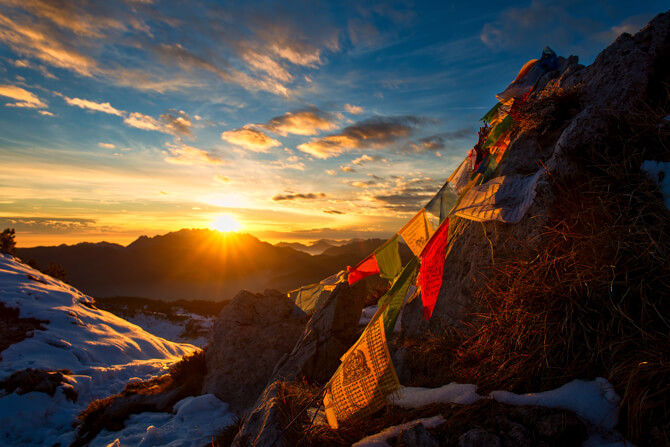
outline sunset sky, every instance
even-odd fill
[[[389,236],[428,201],[475,143],[478,121],[527,60],[539,57],[545,44],[564,57],[574,53],[586,65],[621,32],[635,32],[667,7],[667,1],[649,1],[365,2],[249,2],[137,0],[118,1],[0,0],[0,228],[15,227],[19,247],[104,240],[127,244],[141,235],[154,235],[185,228],[235,228],[269,241]]]

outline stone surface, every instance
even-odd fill
[[[276,399],[279,381],[290,381],[300,376],[312,382],[325,383],[332,375],[340,364],[340,358],[356,340],[358,335],[358,324],[365,299],[375,279],[362,280],[350,287],[347,282],[338,285],[321,308],[316,311],[308,323],[302,335],[289,355],[284,356],[278,363],[267,386],[246,419],[233,443],[234,446],[243,446],[251,439],[254,446],[263,446],[273,442],[277,433],[281,431],[281,421]]]
[[[308,323],[302,335],[289,355],[280,361],[273,374],[273,379],[293,380],[296,376],[301,376],[311,381],[322,383],[330,379],[340,363],[340,358],[356,340],[358,335],[358,324],[368,290],[369,281],[363,280],[351,286],[345,282],[338,285],[321,308],[317,310]]]
[[[566,412],[565,413],[553,414],[543,416],[539,421],[536,426],[537,431],[539,436],[550,441],[550,444],[558,446],[567,445],[581,445],[588,437],[585,425],[575,416]]]
[[[255,294],[242,290],[222,311],[214,326],[212,342],[207,349],[207,375],[204,382],[203,393],[212,393],[238,411],[245,411],[254,403],[265,387],[278,360],[292,349],[302,333],[308,318],[290,301],[286,295],[274,290],[266,290],[264,294]]]
[[[520,132],[512,138],[499,173],[506,175],[529,175],[544,164],[554,178],[567,175],[579,168],[573,160],[581,150],[602,140],[602,136],[614,132],[612,114],[624,115],[642,101],[651,98],[665,79],[667,83],[670,63],[670,12],[658,16],[641,31],[633,36],[623,34],[597,57],[593,64],[584,68],[572,57],[561,61],[561,69],[545,75],[538,86],[567,89],[578,88],[578,106],[565,122],[556,123],[555,129],[530,129]],[[479,310],[474,305],[473,294],[496,258],[501,256],[512,247],[511,240],[532,245],[538,234],[538,230],[546,221],[546,211],[553,201],[553,195],[549,185],[550,177],[544,174],[540,179],[534,204],[518,224],[484,223],[469,221],[455,217],[450,219],[449,237],[450,241],[446,256],[442,287],[430,322],[422,321],[421,300],[416,300],[405,309],[402,318],[403,336],[418,337],[428,330],[453,327],[464,331]]]
[[[459,437],[459,447],[501,447],[501,441],[499,437],[492,433],[479,429],[472,429]]]
[[[438,442],[425,427],[423,424],[419,423],[409,429],[402,431],[398,437],[396,445],[404,447],[439,447],[440,445]]]

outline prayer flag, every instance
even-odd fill
[[[348,281],[349,285],[353,285],[356,282],[366,277],[379,272],[379,267],[374,253],[367,257],[357,265],[354,267],[346,266],[349,273],[348,277]]]
[[[474,221],[489,221],[494,220],[512,223],[518,223],[531,205],[536,193],[536,185],[543,168],[535,174],[524,178],[518,175],[497,177],[481,185],[471,188],[463,198],[455,211],[455,215]]]
[[[424,312],[423,317],[426,320],[430,319],[437,300],[442,283],[444,265],[445,261],[448,238],[448,234],[449,220],[447,219],[436,231],[432,238],[426,245],[421,255],[421,264],[419,276],[419,281],[421,289]]]
[[[385,332],[387,337],[392,335],[397,319],[410,287],[413,283],[416,276],[416,272],[418,265],[418,257],[414,256],[405,267],[400,275],[391,288],[378,302],[379,309],[383,309],[382,317],[384,321]]]
[[[382,317],[370,323],[354,346],[342,357],[342,363],[333,376],[327,386],[324,398],[324,407],[328,423],[333,429],[337,429],[340,422],[354,416],[358,418],[368,417],[380,409],[387,405],[386,396],[400,388],[400,384],[388,351],[384,328],[384,321]]]
[[[507,115],[501,122],[491,129],[486,141],[483,146],[483,148],[489,148],[495,145],[499,139],[506,131],[510,130],[515,123],[514,119],[511,115]]]
[[[415,255],[419,255],[423,249],[423,248],[432,235],[434,231],[425,213],[425,209],[421,209],[398,233]]]
[[[481,118],[480,121],[484,121],[490,125],[492,122],[498,115],[499,109],[503,105],[499,102],[488,111],[485,116]]]
[[[398,235],[396,234],[381,246],[375,250],[374,254],[378,266],[378,270],[382,278],[393,279],[398,276],[402,268],[402,264],[399,252],[399,246]]]

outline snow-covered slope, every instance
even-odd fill
[[[0,381],[15,372],[29,368],[53,370],[68,369],[74,374],[65,376],[79,396],[75,403],[67,400],[60,387],[52,397],[44,393],[32,392],[20,396],[15,393],[0,396],[0,444],[5,445],[68,445],[74,438],[73,423],[77,415],[91,400],[119,392],[131,380],[143,380],[166,372],[168,367],[185,355],[197,350],[196,346],[170,342],[144,331],[139,327],[108,312],[97,309],[91,305],[92,299],[70,286],[54,279],[16,261],[13,257],[0,254],[0,301],[7,307],[19,309],[19,318],[30,317],[48,321],[45,330],[35,330],[33,336],[12,345],[1,353]]]

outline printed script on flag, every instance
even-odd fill
[[[434,231],[427,217],[424,209],[421,209],[398,233],[416,256],[420,255],[425,245],[432,235]]]
[[[400,384],[391,360],[386,341],[383,318],[379,317],[369,324],[357,343],[343,356],[343,362],[335,373],[326,389],[324,400],[325,411],[329,425],[334,429],[338,429],[338,423],[353,416],[360,417],[367,417],[387,405],[386,396],[399,389]]]

